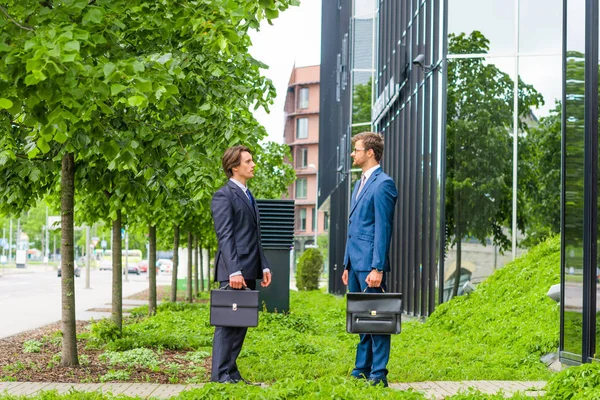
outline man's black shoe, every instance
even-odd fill
[[[370,385],[375,386],[379,385],[381,382],[383,385],[383,387],[388,387],[388,383],[386,379],[384,378],[369,378],[368,381]]]
[[[238,382],[232,379],[228,379],[224,381],[220,381],[216,383],[229,384],[235,384]]]
[[[245,384],[248,385],[256,386],[260,386],[260,383],[253,383],[245,379],[240,377],[239,379],[232,379],[234,383],[240,383],[240,382]]]

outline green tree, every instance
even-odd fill
[[[454,277],[453,296],[457,295],[461,268],[461,241],[467,237],[475,238],[485,245],[489,236],[502,251],[510,245],[510,241],[503,231],[503,227],[508,226],[511,216],[512,178],[512,146],[513,94],[514,84],[511,78],[492,64],[486,64],[482,58],[455,59],[448,63],[448,72],[446,160],[446,200],[445,209],[446,223],[445,230],[447,246],[456,246],[456,269]],[[490,43],[478,30],[469,34],[449,34],[449,49],[452,54],[463,54],[488,53]],[[543,104],[543,97],[531,86],[519,80],[518,108],[520,120],[519,128],[522,132],[525,128],[521,120],[529,114],[531,108]],[[522,212],[518,219],[518,228],[523,229]]]
[[[74,317],[73,242],[72,232],[75,207],[75,186],[86,211],[99,210],[94,214],[85,213],[86,220],[108,216],[113,224],[114,286],[120,286],[120,238],[121,216],[124,205],[134,208],[140,189],[139,166],[146,167],[151,149],[160,148],[162,138],[167,141],[162,160],[174,157],[175,140],[184,152],[189,143],[195,143],[197,148],[206,145],[204,152],[210,160],[215,148],[254,136],[257,124],[248,110],[250,105],[268,107],[274,91],[272,84],[260,75],[262,64],[248,56],[249,29],[258,29],[261,20],[274,18],[297,0],[262,0],[258,2],[241,0],[210,0],[202,2],[107,1],[69,0],[61,1],[9,0],[3,4],[0,33],[0,126],[6,134],[1,135],[0,173],[10,191],[0,193],[2,209],[11,212],[28,208],[49,190],[62,202],[63,336],[62,365],[77,365]],[[181,180],[200,182],[206,171],[183,178],[187,165],[173,165],[168,173],[172,180],[178,173]],[[154,173],[145,171],[141,175],[148,181]],[[206,185],[199,184],[197,192],[203,192]]]

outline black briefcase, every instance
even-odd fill
[[[258,324],[259,291],[250,289],[238,290],[233,289],[227,290],[228,286],[224,288],[211,290],[210,309],[210,324],[214,326],[229,327],[256,327]]]
[[[347,324],[346,328],[348,333],[363,334],[371,334],[388,335],[401,333],[401,312],[402,293],[368,293],[360,292],[358,293],[347,293]]]

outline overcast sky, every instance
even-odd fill
[[[282,144],[284,123],[283,109],[287,85],[294,64],[298,67],[320,64],[321,6],[321,0],[301,0],[301,5],[297,7],[291,7],[273,21],[273,27],[264,22],[260,31],[251,34],[253,45],[250,51],[255,58],[268,65],[269,69],[263,71],[263,75],[271,79],[277,89],[277,97],[269,115],[261,109],[254,112],[255,117],[266,129],[269,135],[268,139]]]

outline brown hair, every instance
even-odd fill
[[[376,160],[378,163],[381,159],[383,154],[384,146],[384,139],[382,134],[373,132],[363,132],[356,135],[352,138],[352,144],[354,145],[358,140],[362,140],[365,147],[365,152],[372,148]]]
[[[226,149],[222,157],[222,166],[228,178],[230,178],[234,175],[232,169],[240,165],[241,161],[241,152],[247,152],[250,154],[252,154],[251,150],[247,147],[242,145],[238,145]]]

